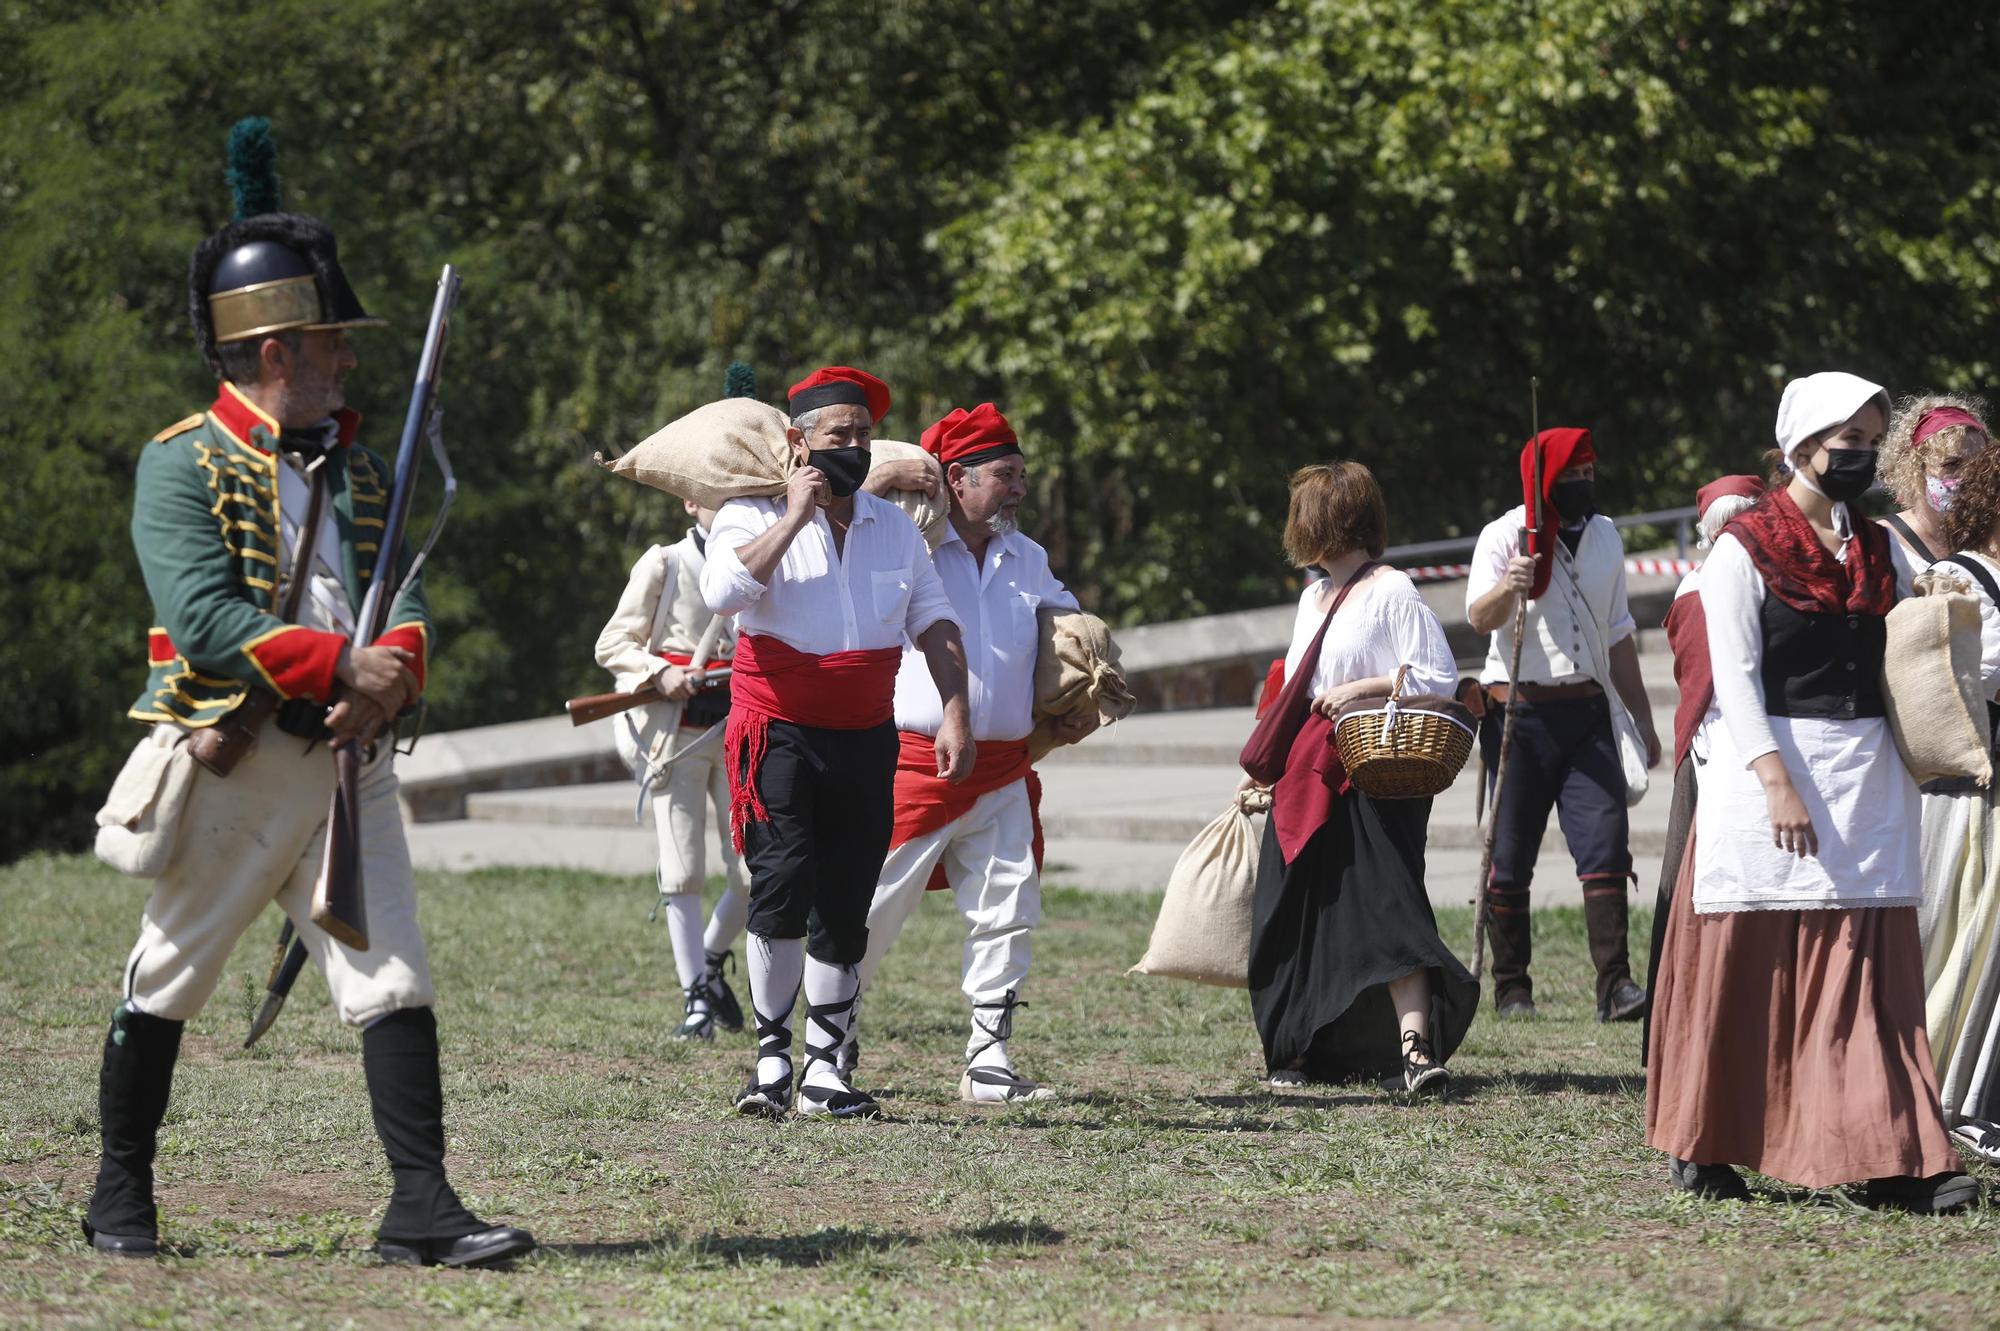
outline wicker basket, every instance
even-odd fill
[[[1405,664],[1398,671],[1389,697],[1362,699],[1342,709],[1333,736],[1343,765],[1354,787],[1374,799],[1430,798],[1444,791],[1454,782],[1469,757],[1475,736],[1475,723],[1470,711],[1454,700],[1429,696],[1403,698],[1402,689],[1409,667]]]

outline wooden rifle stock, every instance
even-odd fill
[[[589,724],[637,707],[665,701],[649,681],[632,692],[612,692],[569,699],[564,705],[574,727]],[[702,686],[705,690],[731,677],[731,667],[706,669]]]

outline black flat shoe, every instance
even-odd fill
[[[1872,1209],[1891,1209],[1923,1214],[1950,1214],[1968,1209],[1979,1201],[1982,1189],[1976,1180],[1964,1173],[1948,1173],[1921,1178],[1904,1176],[1869,1180],[1862,1192],[1862,1203]]]
[[[1751,1197],[1748,1187],[1734,1168],[1725,1164],[1702,1165],[1678,1158],[1670,1158],[1670,1183],[1674,1189],[1715,1201],[1749,1201]]]
[[[1538,1017],[1538,1011],[1535,1004],[1531,998],[1519,997],[1500,1003],[1497,1007],[1497,1014],[1503,1020],[1528,1020]]]
[[[537,1245],[532,1233],[510,1226],[494,1226],[469,1234],[449,1239],[378,1239],[377,1252],[382,1264],[457,1267],[480,1267],[504,1263],[534,1250]]]
[[[1400,1089],[1411,1098],[1432,1098],[1443,1099],[1448,1096],[1450,1077],[1444,1065],[1438,1062],[1427,1039],[1413,1032],[1405,1032],[1402,1037],[1403,1066]]]
[[[149,1234],[120,1235],[96,1231],[86,1219],[82,1224],[82,1231],[95,1250],[124,1257],[147,1258],[158,1256],[161,1250],[157,1235]]]
[[[673,1038],[685,1042],[690,1041],[710,1043],[714,1041],[717,1022],[714,993],[704,979],[686,991],[684,1002],[684,1020]]]
[[[1637,1021],[1646,1014],[1651,999],[1647,991],[1628,978],[1615,985],[1611,993],[1599,1002],[1597,1010],[1597,1022],[1604,1023]]]

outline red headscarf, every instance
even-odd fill
[[[872,420],[878,423],[889,411],[891,403],[890,390],[884,382],[867,372],[847,366],[828,366],[815,371],[788,389],[788,413],[795,417],[830,405],[843,404],[863,405],[870,412]]]
[[[1559,518],[1550,497],[1557,476],[1567,467],[1596,461],[1588,429],[1557,427],[1541,431],[1536,440],[1524,445],[1520,460],[1523,499],[1525,511],[1524,526],[1530,527],[1527,552],[1535,558],[1536,566],[1531,598],[1539,598],[1546,593],[1552,573]],[[1538,443],[1542,451],[1542,520],[1538,527],[1535,523],[1534,458]]]
[[[971,466],[997,457],[1021,453],[1016,434],[994,403],[985,402],[970,410],[956,409],[924,431],[920,445],[944,466],[954,463]]]
[[[1950,428],[1969,428],[1983,435],[1990,435],[1986,425],[1975,415],[1960,408],[1949,406],[1941,406],[1930,410],[1918,421],[1912,432],[1910,447],[1917,447],[1934,435]]]

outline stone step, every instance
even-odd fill
[[[1127,779],[1109,780],[1104,765],[1075,762],[1049,764],[1042,769],[1044,830],[1047,838],[1184,846],[1224,809],[1241,776],[1233,765],[1155,762],[1133,766]],[[475,794],[465,797],[468,822],[567,827],[632,828],[636,789],[630,781]],[[1483,844],[1475,812],[1476,766],[1470,763],[1455,785],[1434,801],[1429,844],[1440,849],[1477,849]],[[1669,790],[1661,772],[1655,788],[1631,813],[1631,843],[1635,853],[1659,854],[1664,845]],[[1544,852],[1561,852],[1564,845],[1555,818],[1543,840]]]

